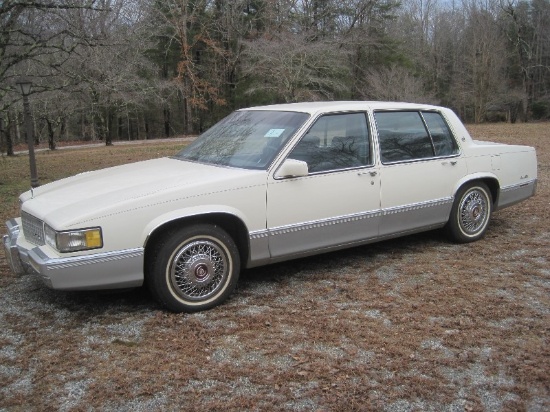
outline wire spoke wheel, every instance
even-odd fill
[[[472,235],[477,233],[486,223],[489,217],[489,212],[488,199],[483,193],[478,190],[472,190],[463,197],[459,207],[460,213],[460,224],[464,232]]]
[[[195,300],[201,300],[213,295],[221,287],[228,276],[229,263],[227,255],[222,248],[212,241],[208,240],[197,240],[185,245],[176,255],[171,264],[170,275],[170,279],[175,291],[184,299]]]
[[[240,258],[239,251],[231,236],[221,228],[215,225],[203,224],[199,224],[168,231],[159,237],[155,238],[155,244],[146,252],[147,264],[146,282],[156,300],[167,308],[175,312],[194,312],[208,309],[216,306],[226,300],[235,288],[238,280],[240,268]]]
[[[454,241],[461,243],[473,242],[483,237],[487,229],[491,217],[493,204],[490,190],[484,182],[472,182],[462,187],[457,193],[446,228],[449,235]]]

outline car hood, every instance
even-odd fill
[[[179,192],[184,188],[197,193],[193,188],[208,187],[215,183],[216,187],[231,187],[239,184],[246,175],[257,174],[259,171],[214,166],[188,162],[170,158],[161,158],[114,167],[80,174],[44,185],[22,194],[20,199],[23,203],[22,209],[52,225],[69,227],[92,216],[100,216],[116,209],[118,211],[127,209],[138,203],[142,207],[153,202],[164,192]]]

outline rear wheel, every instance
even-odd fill
[[[238,250],[232,238],[222,229],[213,225],[204,225],[200,224],[169,232],[158,241],[147,262],[146,282],[153,296],[164,306],[173,312],[193,312],[208,309],[218,305],[227,299],[236,287],[240,269],[240,262]]]
[[[489,224],[493,206],[491,193],[486,184],[482,182],[473,182],[462,187],[457,193],[446,228],[448,233],[453,240],[462,243],[466,243],[475,241],[483,237]]]

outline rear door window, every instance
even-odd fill
[[[439,113],[426,111],[378,111],[374,112],[378,133],[382,163],[388,163],[418,160],[437,157],[454,155],[458,153],[458,147],[447,124]]]

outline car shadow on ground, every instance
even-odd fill
[[[245,270],[241,274],[237,292],[253,288],[256,283],[268,281],[278,283],[287,281],[295,277],[302,272],[313,274],[324,272],[332,273],[339,272],[342,268],[355,265],[359,262],[367,262],[380,257],[385,254],[390,254],[394,257],[408,253],[422,253],[423,249],[439,245],[453,245],[442,230],[431,231],[349,248],[317,255],[297,259]]]
[[[33,302],[38,305],[43,306],[45,311],[65,310],[72,314],[82,318],[90,318],[113,312],[124,313],[128,313],[144,311],[153,311],[161,309],[159,305],[154,301],[147,290],[142,287],[138,288],[100,291],[61,291],[48,289],[39,279],[32,275],[25,275],[21,278],[22,286],[21,292],[26,294],[26,299]]]

